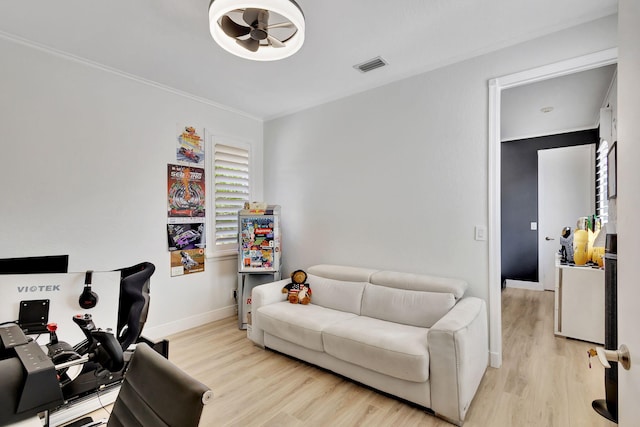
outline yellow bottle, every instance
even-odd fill
[[[594,247],[593,250],[592,261],[602,268],[604,265],[604,260],[605,248],[603,247]]]
[[[599,239],[600,233],[606,233],[602,235],[605,236],[607,231],[602,230],[602,226],[601,219],[597,219],[595,226],[593,241],[591,242],[592,248],[592,252],[591,261],[597,264],[601,269],[604,265],[604,259],[605,249],[603,245],[605,241],[604,237]]]
[[[588,231],[583,229],[577,229],[574,233],[574,240],[573,244],[574,248],[574,261],[576,265],[585,265],[589,261],[588,242],[589,244],[588,235]]]

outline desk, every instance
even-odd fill
[[[556,264],[555,294],[555,334],[561,336],[602,344],[604,343],[605,310],[604,297],[604,270],[596,268],[571,266]]]

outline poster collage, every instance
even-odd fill
[[[168,249],[170,253],[171,271],[171,277],[201,272],[205,270],[205,249],[206,245],[205,220],[205,170],[204,166],[205,154],[204,130],[188,125],[178,124],[176,135],[176,164],[168,164],[167,171],[167,227]]]

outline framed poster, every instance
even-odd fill
[[[614,142],[609,150],[607,157],[607,181],[608,199],[612,199],[617,197],[617,142]]]
[[[196,166],[204,166],[205,154],[205,149],[203,135],[205,130],[192,126],[179,124],[177,133],[178,133],[177,139],[176,156],[177,161],[198,165]]]
[[[170,252],[171,266],[171,277],[189,274],[203,272],[205,271],[205,260],[204,249],[192,249],[178,250]]]
[[[168,164],[167,176],[168,180],[168,213],[169,223],[203,222],[205,215],[205,171],[203,168],[189,167],[180,165]]]

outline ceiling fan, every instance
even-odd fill
[[[212,36],[217,43],[226,50],[238,56],[249,59],[269,61],[285,58],[299,50],[304,41],[305,20],[301,10],[295,0],[263,0],[259,1],[213,0],[210,4],[209,11],[210,29]]]

